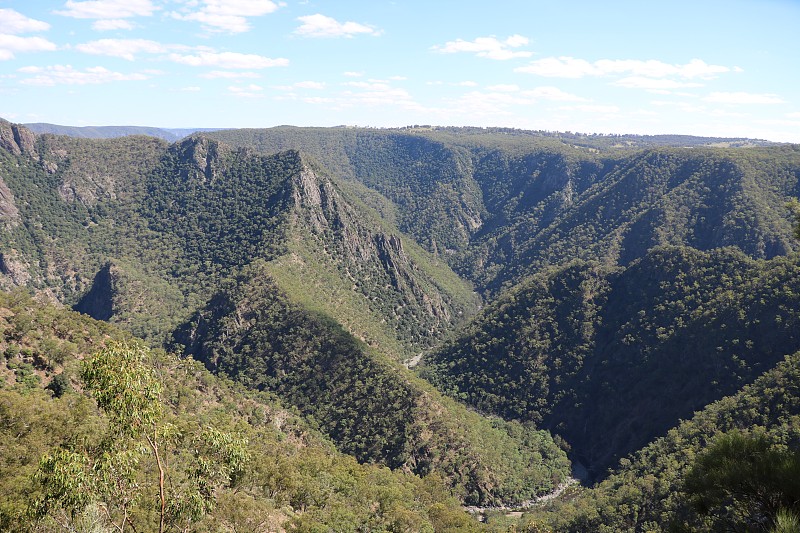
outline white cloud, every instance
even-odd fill
[[[201,78],[210,79],[231,79],[254,78],[261,78],[260,74],[253,72],[246,71],[242,72],[230,71],[224,71],[216,70],[200,75]]]
[[[242,33],[252,29],[247,17],[256,17],[265,15],[275,11],[281,6],[269,0],[203,0],[200,10],[186,14],[171,13],[175,19],[200,22],[206,30],[216,32]]]
[[[239,86],[229,86],[228,89],[231,94],[237,97],[248,98],[260,98],[264,97],[263,91],[263,87],[253,84],[249,84],[251,85],[241,87]]]
[[[597,113],[610,114],[617,113],[621,110],[619,107],[612,105],[575,105],[577,106],[564,107],[560,109],[567,110],[575,110],[588,113]]]
[[[141,39],[102,39],[76,45],[75,48],[81,52],[94,55],[103,55],[122,58],[130,61],[134,61],[136,53],[147,53],[151,54],[166,53],[171,47],[154,41]]]
[[[103,67],[92,67],[82,70],[78,70],[69,65],[56,65],[44,67],[25,67],[18,70],[25,74],[31,74],[32,76],[21,80],[21,84],[43,86],[100,84],[118,81],[137,81],[149,79],[150,75],[143,73],[134,73],[128,74],[111,71]]]
[[[789,118],[796,119],[800,119],[800,112],[794,112],[792,113],[788,113],[786,116]]]
[[[14,35],[0,34],[0,60],[9,60],[15,58],[15,53],[24,52],[53,51],[57,49],[55,44],[41,37],[22,37]]]
[[[137,16],[151,16],[156,9],[151,0],[91,0],[83,1],[67,0],[62,11],[54,11],[57,14],[69,17],[83,19],[122,19]]]
[[[487,87],[487,90],[491,91],[504,92],[515,92],[520,90],[519,86],[514,84],[500,84]]]
[[[393,76],[389,77],[390,80],[397,81],[404,81],[408,79],[406,76],[402,76],[396,75],[397,76]]]
[[[348,82],[344,83],[344,85],[358,88],[373,89],[373,90],[378,89],[378,90],[383,89],[389,87],[387,83],[379,81],[373,80],[367,81],[356,81]]]
[[[46,31],[50,29],[50,24],[30,18],[12,9],[0,9],[0,33],[5,34],[16,34],[34,32]]]
[[[517,86],[501,85],[487,88],[487,91],[470,91],[454,101],[453,107],[461,114],[483,117],[502,116],[509,117],[519,115],[519,108],[532,106],[544,101],[571,102],[585,102],[584,98],[563,91],[557,87],[543,86],[528,90],[518,90]]]
[[[170,54],[169,59],[177,63],[193,66],[198,66],[217,67],[229,69],[259,69],[283,66],[288,66],[290,60],[283,58],[270,58],[253,54],[247,54],[228,52],[217,53],[208,51],[204,51],[193,55]]]
[[[441,46],[433,46],[432,50],[442,53],[458,53],[463,52],[474,53],[478,56],[496,60],[506,60],[514,58],[527,57],[531,56],[532,52],[522,50],[516,51],[510,49],[515,48],[529,44],[528,38],[520,35],[513,35],[502,41],[493,36],[476,38],[474,41],[467,41],[460,39],[454,41],[450,41]]]
[[[515,72],[528,73],[546,77],[577,78],[588,76],[626,75],[636,77],[662,78],[672,76],[689,79],[709,79],[714,77],[718,74],[731,71],[729,67],[717,65],[710,65],[699,59],[693,59],[685,64],[670,64],[655,60],[615,60],[603,59],[593,62],[566,56],[545,58],[531,62],[529,65],[516,68]]]
[[[341,23],[333,18],[318,13],[313,15],[299,17],[298,20],[303,23],[293,32],[298,35],[308,37],[351,37],[358,34],[363,34],[377,36],[382,32],[372,27],[349,21]]]
[[[702,84],[690,82],[681,82],[669,79],[659,78],[651,78],[640,76],[630,76],[614,82],[614,85],[630,88],[637,88],[653,90],[661,90],[682,88],[689,87],[701,87]]]
[[[122,19],[101,19],[96,21],[92,24],[92,28],[97,31],[131,30],[134,30],[134,25],[127,21]]]
[[[777,95],[773,94],[757,94],[742,92],[714,92],[703,99],[709,102],[729,104],[776,104],[785,103],[785,101]]]
[[[549,86],[541,86],[531,90],[525,91],[521,94],[537,99],[553,101],[573,101],[577,102],[586,101],[585,98],[563,91],[557,87]]]
[[[455,85],[459,86],[470,87],[474,87],[478,86],[478,83],[470,80],[466,80],[466,81],[459,82]]]
[[[552,57],[538,60],[533,62],[527,66],[515,68],[515,72],[529,73],[547,77],[574,78],[580,78],[589,75],[596,75],[597,70],[592,64],[585,60],[568,57],[564,57],[556,58]]]
[[[333,98],[319,97],[308,97],[302,99],[303,102],[316,105],[332,103],[336,102]]]
[[[199,92],[202,90],[201,87],[197,86],[189,86],[179,89],[183,92]]]
[[[307,81],[302,82],[294,83],[294,87],[305,89],[311,89],[320,90],[325,88],[326,84],[321,82]]]
[[[364,76],[364,72],[347,71],[343,73],[343,76],[348,77],[362,77]]]

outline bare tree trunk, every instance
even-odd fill
[[[147,440],[153,452],[156,459],[159,472],[159,489],[161,509],[160,510],[160,516],[159,533],[163,533],[165,525],[166,502],[165,493],[165,474],[158,448],[156,439],[157,437],[157,430],[155,427],[152,439],[148,436]]]

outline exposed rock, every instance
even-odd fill
[[[16,155],[27,155],[36,160],[40,159],[35,149],[36,138],[34,133],[22,126],[10,123],[0,119],[0,147],[7,150]]]
[[[222,172],[222,162],[231,150],[228,146],[219,142],[203,137],[192,137],[174,146],[181,161],[189,162],[182,171],[186,179],[196,179],[202,181],[212,181]]]
[[[25,286],[31,278],[29,271],[29,265],[23,262],[16,251],[12,249],[8,251],[0,253],[0,272],[4,277],[0,284],[4,288],[9,288],[12,286]]]
[[[95,205],[98,200],[105,199],[115,200],[117,196],[115,189],[115,181],[113,177],[106,175],[100,175],[96,176],[88,175],[81,176],[80,182],[75,176],[65,177],[65,181],[60,185],[58,190],[59,194],[64,201],[71,202],[78,201],[87,206]]]
[[[20,218],[19,210],[16,206],[13,193],[0,176],[0,222],[4,223],[7,226],[15,226],[19,224]]]

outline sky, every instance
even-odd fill
[[[75,126],[129,125],[177,128],[249,128],[281,125],[398,127],[407,125],[484,126],[591,133],[675,134],[755,138],[800,143],[800,0],[541,1],[415,0],[0,0],[0,117],[16,123],[45,122]]]

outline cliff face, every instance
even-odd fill
[[[39,158],[35,145],[36,138],[35,134],[26,128],[16,124],[12,124],[4,120],[0,119],[0,148],[7,150],[13,154],[18,155],[28,155],[37,161]]]
[[[348,199],[335,183],[315,172],[307,165],[294,177],[293,190],[294,209],[291,218],[291,234],[305,236],[313,245],[315,257],[304,260],[326,263],[337,272],[368,309],[399,338],[412,338],[414,343],[423,347],[437,338],[453,323],[454,318],[466,311],[453,298],[418,260],[420,252],[410,253],[400,233],[378,223],[370,224],[370,218],[364,210]]]
[[[15,226],[19,224],[20,220],[20,214],[15,202],[14,196],[12,192],[6,184],[4,180],[0,176],[0,223],[7,226]]]

